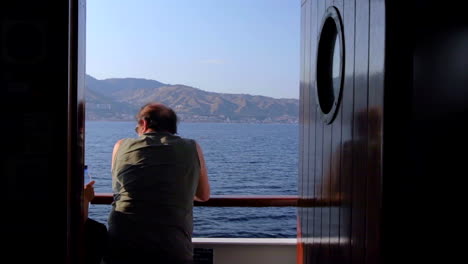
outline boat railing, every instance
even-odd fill
[[[239,263],[247,264],[266,263],[276,264],[295,263],[299,259],[297,254],[298,250],[301,246],[302,241],[307,241],[312,244],[314,239],[288,238],[215,238],[193,237],[192,241],[194,245],[194,258],[198,259],[211,260],[206,263],[220,263],[224,264]],[[205,207],[294,207],[298,208],[329,207],[339,206],[339,202],[328,199],[300,198],[296,195],[212,195],[208,201],[202,202],[194,201],[194,206]],[[104,205],[113,203],[113,195],[110,193],[97,193],[91,204],[99,204]]]
[[[213,207],[310,207],[329,207],[338,206],[339,202],[334,200],[310,198],[309,199],[301,198],[295,195],[212,195],[208,201],[202,202],[194,201],[194,206]],[[110,193],[97,193],[91,203],[94,204],[111,204],[113,201],[113,195]]]

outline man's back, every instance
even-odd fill
[[[152,255],[154,259],[171,256],[175,259],[190,259],[193,252],[191,243],[193,215],[192,217],[193,201],[200,175],[200,164],[195,141],[178,137],[169,133],[149,132],[135,139],[123,139],[113,161],[112,175],[114,196],[113,209],[109,217],[109,230],[111,249],[116,255],[127,250],[133,251],[132,255]]]

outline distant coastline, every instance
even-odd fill
[[[155,80],[132,78],[116,78],[99,80],[86,75],[85,106],[87,120],[106,121],[133,121],[135,115],[141,106],[149,102],[160,102],[174,109],[182,121],[196,123],[288,123],[294,124],[299,122],[299,99],[278,99],[265,96],[242,94],[229,94],[209,92],[196,88],[179,84],[175,85],[165,84]]]
[[[277,122],[273,121],[245,121],[241,120],[227,121],[223,121],[201,120],[180,120],[180,122],[189,123],[213,123],[234,124],[300,124],[297,120]],[[90,119],[86,118],[85,121],[106,122],[135,122],[135,119]]]

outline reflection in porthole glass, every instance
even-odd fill
[[[333,84],[333,90],[335,91],[339,90],[340,82],[341,65],[340,54],[340,42],[335,38],[334,50],[333,55],[333,68],[332,72]]]

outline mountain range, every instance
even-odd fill
[[[149,102],[160,102],[174,109],[182,122],[227,122],[242,123],[246,122],[253,123],[298,123],[299,102],[297,99],[279,99],[263,96],[244,94],[231,94],[210,92],[184,85],[178,84],[171,85],[148,79],[134,78],[114,78],[99,80],[87,74],[85,88],[86,110],[86,120],[135,120],[135,115],[141,106]]]

